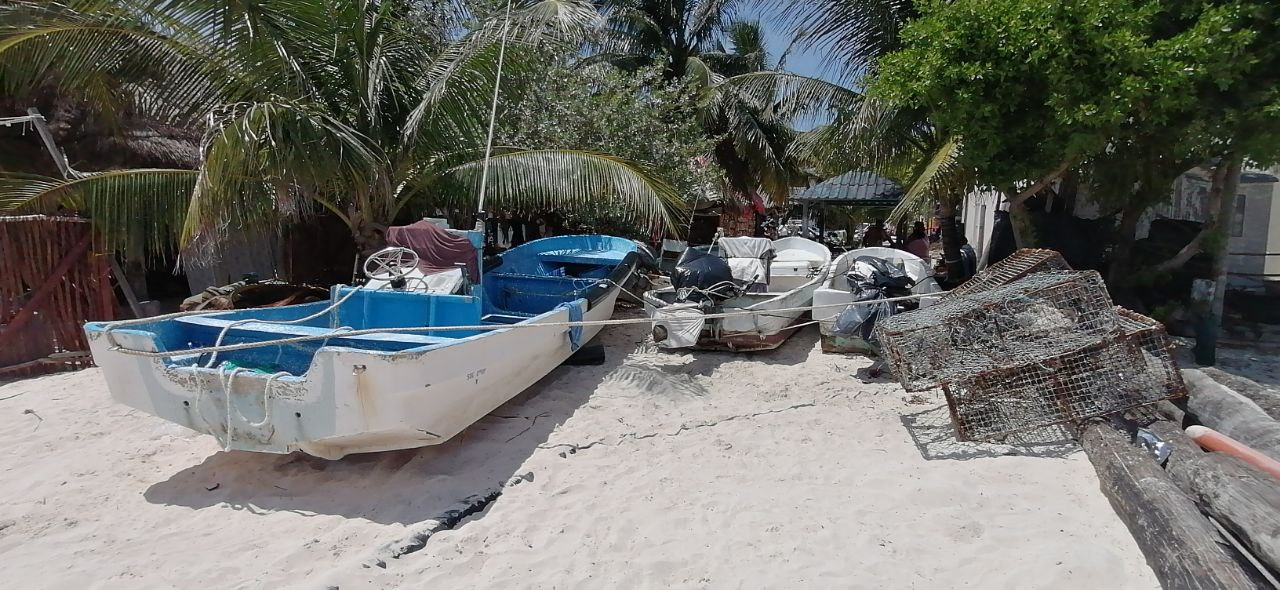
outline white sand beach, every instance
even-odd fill
[[[886,378],[871,380],[856,375],[869,358],[821,353],[811,327],[774,352],[751,354],[657,352],[644,349],[641,325],[603,331],[608,357],[603,366],[563,367],[444,446],[350,457],[333,462],[303,457],[219,451],[215,440],[113,403],[97,369],[18,381],[0,387],[0,584],[7,588],[381,588],[408,587],[454,588],[850,588],[1150,588],[1159,586],[1134,542],[1099,490],[1093,468],[1077,446],[1053,442],[1027,447],[955,443],[940,394],[907,394]],[[466,499],[502,491],[486,508],[431,536],[419,550],[391,559],[389,547],[409,539]]]

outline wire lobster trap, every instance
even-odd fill
[[[1054,271],[1068,271],[1072,269],[1059,252],[1049,249],[1022,249],[979,272],[968,280],[948,292],[947,297],[965,295],[988,290],[1005,285],[1034,273]]]
[[[1055,357],[982,372],[942,387],[959,440],[992,440],[1023,432],[1115,413],[1185,395],[1186,390],[1172,353],[1172,344],[1161,324],[1143,315],[1116,307],[1121,333]]]
[[[1006,285],[962,296],[947,296],[931,307],[886,318],[877,323],[876,329],[887,363],[906,391],[922,391],[992,370],[1045,360],[1120,334],[1120,320],[1099,274],[1094,271],[1058,271],[1031,274]]]

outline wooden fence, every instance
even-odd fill
[[[86,220],[69,217],[32,216],[0,217],[0,378],[36,374],[85,366],[92,364],[82,326],[85,321],[114,319],[116,305],[106,256],[95,252],[93,227]]]

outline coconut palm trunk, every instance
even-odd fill
[[[939,201],[940,226],[944,257],[947,270],[947,282],[953,284],[960,282],[966,278],[965,271],[961,249],[962,233],[956,218],[956,209],[953,198],[944,198]]]

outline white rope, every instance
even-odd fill
[[[267,320],[251,318],[231,322],[220,331],[214,343],[214,350],[209,361],[205,364],[205,368],[211,368],[215,365],[219,347],[226,335],[233,327],[250,323],[261,323],[277,325],[288,325],[300,323],[312,320],[334,311],[360,290],[353,288],[348,294],[329,306],[311,315],[291,320]]]
[[[271,421],[271,397],[270,393],[271,385],[281,377],[292,376],[288,371],[281,371],[267,376],[264,386],[263,393],[263,401],[264,415],[261,421],[253,422],[247,418],[236,408],[236,413],[250,428],[261,428]],[[230,424],[230,418],[227,423]]]
[[[487,331],[517,329],[532,329],[586,327],[621,325],[652,324],[655,320],[651,318],[626,318],[620,319],[508,324],[492,325],[488,324],[464,326],[421,326],[386,328],[375,328],[302,336],[265,341],[170,351],[156,352],[128,349],[113,345],[112,350],[129,355],[147,358],[165,358],[187,355],[197,355],[219,351],[223,352],[329,339],[338,334],[349,337],[374,334],[457,331]],[[717,319],[756,315],[763,315],[810,311],[829,308],[841,308],[859,305],[871,305],[919,299],[928,296],[926,293],[898,297],[777,309],[757,309],[745,308],[735,312],[727,312],[703,315],[703,319]]]
[[[491,109],[482,174],[477,211],[483,213],[485,205],[487,182],[494,135],[495,131],[496,113],[503,70],[512,3],[512,1],[508,0],[501,34],[500,49],[498,59]]]
[[[197,413],[201,419],[209,428],[209,433],[215,437],[222,450],[229,451],[233,440],[233,412],[249,427],[255,429],[263,427],[271,421],[271,397],[270,393],[271,385],[281,377],[292,376],[287,371],[281,371],[268,376],[263,391],[263,401],[264,415],[261,421],[254,422],[245,417],[232,402],[232,395],[234,380],[237,374],[253,370],[245,367],[230,367],[224,362],[218,369],[218,379],[224,393],[225,419],[225,435],[220,437],[203,411],[202,403],[206,387],[198,388],[195,404]]]

